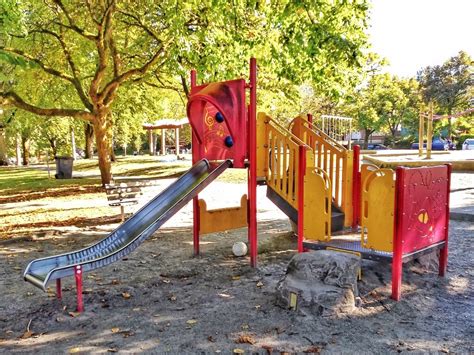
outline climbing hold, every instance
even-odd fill
[[[218,123],[222,123],[224,121],[224,117],[222,113],[221,112],[217,112],[215,116],[215,118]]]
[[[234,143],[233,140],[231,136],[226,136],[225,140],[224,141],[225,145],[230,148],[231,147],[232,147]]]

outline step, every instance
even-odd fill
[[[292,206],[283,198],[269,186],[267,186],[267,198],[269,199],[284,213],[295,223],[297,223],[298,217],[298,213],[296,209]],[[344,227],[344,213],[337,208],[333,204],[331,211],[331,232],[341,231]]]

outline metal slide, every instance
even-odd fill
[[[121,259],[133,251],[146,239],[150,236],[172,216],[176,213],[223,172],[233,164],[229,159],[216,166],[203,159],[197,163],[187,172],[143,207],[108,236],[92,246],[73,252],[55,256],[38,259],[31,262],[27,267],[24,273],[24,279],[45,291],[49,281],[74,275],[74,269],[77,265],[81,265],[83,273],[104,266],[105,266]]]

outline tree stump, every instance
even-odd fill
[[[285,275],[279,282],[277,286],[277,304],[283,307],[295,310],[306,315],[316,315],[329,316],[334,314],[351,312],[355,306],[355,298],[358,294],[357,281],[361,264],[360,258],[353,254],[324,250],[296,254],[290,261]]]

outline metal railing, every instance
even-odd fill
[[[347,149],[315,126],[302,116],[298,116],[291,122],[289,127],[292,133],[312,149],[314,156],[314,166],[323,170],[330,178],[332,189],[332,202],[345,213],[345,226],[350,226],[353,218],[352,209],[353,169],[353,151]]]

